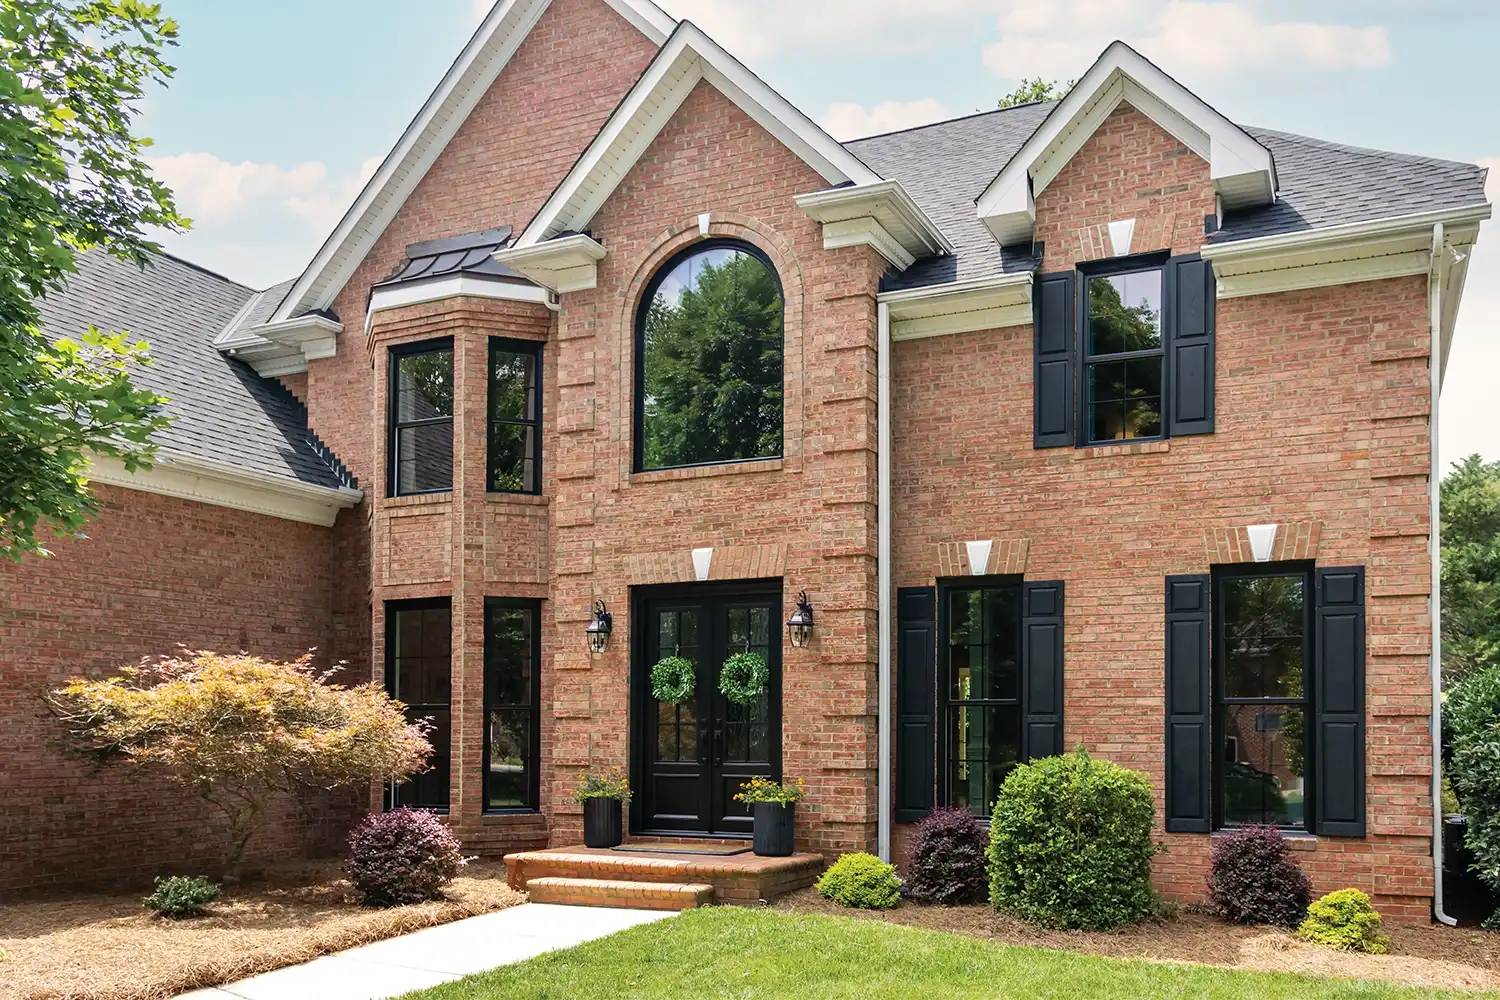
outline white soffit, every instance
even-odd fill
[[[368,334],[375,312],[457,297],[479,298],[549,305],[551,298],[547,289],[533,284],[513,281],[478,278],[460,273],[433,280],[406,283],[374,288],[371,293],[366,317],[365,328]]]
[[[1033,275],[1028,271],[879,294],[879,301],[889,307],[891,340],[900,341],[1025,325],[1033,323],[1032,300]]]
[[[409,126],[278,308],[272,320],[279,321],[329,306],[430,168],[549,7],[552,0],[498,0]],[[649,0],[602,0],[657,46],[664,44],[678,23]]]
[[[904,271],[916,258],[955,252],[949,241],[897,180],[884,180],[873,183],[829,189],[796,196],[795,203],[813,219],[823,225],[825,249],[860,244],[872,245],[894,266]]]
[[[290,520],[326,526],[333,525],[339,510],[358,506],[364,494],[355,488],[332,488],[302,483],[289,478],[250,472],[240,468],[162,450],[152,468],[130,473],[119,459],[107,456],[91,456],[86,476],[91,481]]]
[[[305,372],[309,361],[336,356],[337,339],[343,328],[342,324],[323,315],[309,314],[288,320],[239,329],[232,326],[216,340],[214,346],[231,356],[247,362],[264,378]]]
[[[978,198],[978,215],[1002,246],[1030,241],[1035,221],[1035,197],[1043,191],[1116,107],[1126,101],[1209,163],[1212,180],[1226,211],[1274,202],[1276,189],[1275,165],[1270,152],[1249,135],[1123,42],[1113,42]]]
[[[872,185],[883,179],[690,22],[683,21],[528,227],[515,242],[512,249],[531,248],[563,233],[584,231],[610,195],[700,81],[707,81],[811,167],[830,185]],[[514,266],[510,257],[500,256]]]
[[[495,259],[551,292],[562,293],[592,289],[597,283],[597,262],[606,256],[605,248],[586,234],[575,233],[529,246],[513,246],[494,253]]]

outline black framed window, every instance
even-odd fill
[[[1228,568],[1214,575],[1213,628],[1213,674],[1216,796],[1215,823],[1222,828],[1261,823],[1295,829],[1308,829],[1313,747],[1308,724],[1314,639],[1313,584],[1311,567],[1284,564]]]
[[[399,496],[452,490],[454,390],[453,341],[449,339],[393,347],[390,354],[389,473],[389,495]]]
[[[540,710],[540,668],[541,660],[540,605],[539,600],[487,598],[485,604],[485,683],[484,802],[486,811],[534,811],[539,808]]]
[[[1159,266],[1120,272],[1082,275],[1083,299],[1082,424],[1086,443],[1161,437],[1164,364],[1163,326],[1164,270]]]
[[[987,818],[1003,780],[1023,758],[1022,694],[1021,687],[1022,583],[1017,581],[973,586],[950,586],[941,589],[942,681],[940,700],[943,727],[941,768],[943,796],[948,805],[968,809],[978,816]]]
[[[783,293],[777,273],[766,256],[750,244],[725,239],[698,242],[667,261],[646,288],[636,320],[635,423],[635,467],[637,471],[772,458],[783,454]]]
[[[408,720],[427,719],[431,726],[427,736],[434,750],[425,771],[387,790],[387,805],[447,811],[449,804],[451,735],[451,606],[448,598],[386,603],[386,689],[391,696],[405,704]]]
[[[489,341],[488,412],[488,492],[537,494],[541,492],[541,409],[540,388],[542,343],[493,338]]]

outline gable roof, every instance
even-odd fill
[[[1209,164],[1211,177],[1226,212],[1274,202],[1277,184],[1276,167],[1269,149],[1123,42],[1113,41],[1108,47],[999,172],[977,199],[978,214],[1001,245],[1030,240],[1035,218],[1035,199],[1115,108],[1127,101]]]
[[[584,231],[603,204],[701,79],[712,85],[817,172],[829,186],[874,184],[884,179],[689,21],[682,22],[512,247],[519,252],[565,233]]]
[[[496,3],[323,246],[277,305],[268,321],[279,322],[328,307],[410,195],[549,7],[553,0],[500,0]],[[649,0],[602,0],[656,45],[664,43],[677,23]]]
[[[179,455],[232,466],[282,480],[332,489],[353,487],[353,479],[308,429],[305,407],[281,383],[259,377],[246,363],[223,355],[213,346],[215,336],[233,316],[257,298],[252,289],[170,256],[160,255],[144,271],[98,250],[81,255],[64,291],[42,298],[37,304],[48,337],[78,336],[91,324],[103,329],[127,331],[148,341],[155,362],[132,373],[132,380],[169,398],[166,410],[175,420],[156,437],[164,457]]]

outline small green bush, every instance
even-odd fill
[[[1389,938],[1381,933],[1381,917],[1373,907],[1370,898],[1359,890],[1350,888],[1329,893],[1309,905],[1307,918],[1297,931],[1302,937],[1317,944],[1341,950],[1383,954],[1389,951]]]
[[[1465,845],[1474,857],[1470,871],[1493,891],[1500,891],[1500,665],[1478,668],[1466,675],[1449,690],[1443,709],[1445,743],[1451,752],[1446,768],[1457,803],[1466,817]],[[1500,927],[1500,910],[1486,921],[1485,927]]]
[[[154,880],[154,891],[143,899],[143,906],[156,912],[162,916],[176,919],[201,915],[204,906],[219,897],[222,887],[204,877],[173,876],[164,878],[159,877]]]
[[[1154,815],[1153,797],[1145,776],[1104,761],[1093,760],[1081,749],[1074,754],[1043,759],[1015,768],[1004,782],[993,809],[988,852],[991,904],[998,910],[1006,910],[1041,926],[1104,931],[1157,913],[1158,896],[1150,884],[1151,860],[1157,849],[1151,834]]]
[[[826,898],[845,907],[872,909],[891,909],[899,904],[901,882],[894,865],[884,863],[876,856],[861,852],[843,855],[821,876],[817,884],[817,891]]]

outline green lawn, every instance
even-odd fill
[[[1373,1000],[1475,996],[1360,982],[1100,958],[1040,949],[999,946],[977,939],[862,920],[725,907],[691,911],[664,922],[637,927],[614,936],[416,994],[422,1000],[613,1000],[827,998],[910,1000],[917,998],[1088,998],[1211,998],[1215,1000],[1318,1000],[1322,998],[1369,998]]]

